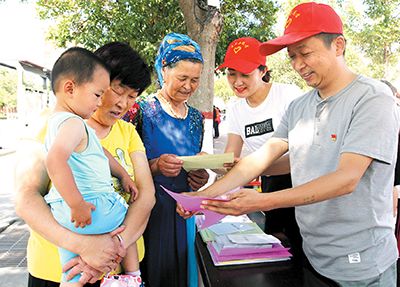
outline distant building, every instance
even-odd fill
[[[0,65],[17,71],[17,108],[16,115],[8,115],[11,117],[16,117],[26,125],[28,125],[30,121],[38,116],[42,110],[54,104],[54,97],[51,91],[50,76],[51,71],[43,67],[28,61],[24,60],[22,61],[17,61],[13,63],[0,63]]]

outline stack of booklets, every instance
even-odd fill
[[[287,248],[283,247],[279,239],[271,235],[266,234],[259,228],[257,224],[253,222],[246,216],[239,217],[227,217],[219,223],[199,231],[203,241],[207,243],[207,247],[210,253],[212,259],[215,266],[220,266],[272,262],[289,260],[291,255]]]

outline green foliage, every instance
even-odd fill
[[[121,1],[97,0],[99,1],[83,0],[66,1],[52,0],[40,0],[37,2],[39,15],[43,19],[50,19],[56,24],[49,30],[49,38],[54,41],[61,47],[65,47],[71,43],[84,46],[91,49],[95,49],[108,42],[115,41],[120,41],[127,42],[141,53],[146,58],[149,63],[153,63],[157,45],[161,40],[165,34],[173,31],[178,32],[185,32],[185,27],[183,19],[183,15],[179,12],[179,7],[177,1],[148,0],[144,1],[131,0]]]
[[[346,27],[348,32],[354,43],[360,47],[360,48],[371,61],[369,67],[374,77],[381,78],[395,77],[388,71],[393,70],[399,59],[400,45],[400,0],[364,0],[365,13],[356,7],[349,5],[346,10],[348,17],[348,21]]]
[[[256,38],[261,41],[267,41],[275,36],[272,31],[272,27],[276,22],[276,13],[278,12],[278,8],[275,2],[270,0],[248,0],[244,1],[236,0],[222,0],[221,12],[223,16],[224,24],[223,30],[217,47],[216,58],[216,63],[219,64],[223,62],[223,58],[228,44],[235,39],[242,37],[250,36]]]
[[[286,49],[267,57],[267,65],[271,72],[271,81],[274,82],[293,84],[297,85],[299,87],[304,91],[308,90],[309,88],[304,81],[292,67],[290,63],[289,57],[287,55]]]
[[[12,70],[0,67],[0,108],[8,107],[9,108],[15,108],[16,106],[17,92],[17,74],[15,70]]]
[[[73,44],[80,45],[93,49],[111,41],[123,41],[128,42],[144,56],[149,65],[153,66],[158,45],[164,35],[170,32],[177,32],[186,33],[186,25],[177,0],[147,0],[143,1],[133,0],[71,0],[67,1],[53,0],[38,0],[38,9],[40,17],[44,19],[50,19],[55,25],[51,27],[48,37],[62,47]],[[346,52],[346,61],[350,68],[355,72],[378,78],[386,77],[389,81],[395,78],[395,64],[399,62],[400,36],[400,0],[364,0],[364,4],[355,6],[356,2],[340,0],[327,0],[329,4],[339,13],[345,25],[345,35],[348,41]],[[216,65],[222,62],[227,45],[236,38],[246,36],[251,36],[263,41],[267,40],[273,37],[272,27],[279,17],[284,17],[284,21],[293,7],[304,1],[300,0],[279,1],[280,6],[273,0],[221,0],[221,13],[223,17],[223,27],[218,44],[216,54]],[[272,71],[272,81],[296,84],[304,90],[308,89],[305,83],[291,67],[285,52],[281,52],[267,58],[268,66]],[[225,99],[231,95],[224,76],[215,79],[215,94]],[[198,2],[204,4],[206,0],[185,0]],[[277,27],[281,34],[283,27]],[[157,89],[152,86],[151,91]]]
[[[50,19],[55,24],[50,29],[48,37],[60,47],[65,47],[71,44],[82,45],[93,50],[110,41],[122,41],[129,42],[132,47],[138,50],[152,67],[158,46],[165,34],[172,32],[187,33],[183,16],[180,10],[177,0],[162,1],[158,0],[149,0],[143,1],[131,0],[119,1],[99,0],[95,1],[87,0],[73,0],[69,1],[49,0],[38,0],[37,5],[39,16],[43,19]],[[222,0],[221,12],[224,18],[224,25],[217,50],[216,62],[221,63],[228,43],[239,37],[250,35],[261,40],[265,40],[272,37],[271,27],[275,22],[275,15],[278,9],[273,0]]]
[[[356,73],[371,77],[375,77],[373,72],[369,67],[370,63],[369,59],[365,58],[363,53],[359,47],[353,44],[351,40],[347,40],[347,42],[345,56],[346,63],[351,70]]]
[[[222,73],[218,73],[218,74],[215,79],[214,86],[214,95],[217,97],[221,98],[225,103],[228,102],[231,97],[235,97],[235,96],[232,90],[229,86],[229,84],[226,77],[227,76]]]

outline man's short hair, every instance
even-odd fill
[[[99,57],[110,67],[111,75],[110,74],[111,80],[119,80],[121,84],[135,90],[140,94],[151,84],[151,76],[149,67],[136,51],[130,47],[127,43],[119,42],[111,42],[101,47],[94,52]]]
[[[331,44],[332,44],[333,40],[340,36],[343,36],[344,38],[343,34],[327,33],[323,33],[325,32],[315,35],[314,37],[318,38],[322,40],[326,48],[330,48]],[[343,57],[345,54],[345,49],[343,52]],[[346,38],[345,41],[346,43]]]
[[[53,92],[56,93],[58,83],[61,78],[66,76],[70,77],[74,80],[75,84],[80,85],[89,82],[93,79],[93,75],[97,67],[102,67],[109,73],[109,67],[97,56],[92,52],[84,48],[78,47],[74,47],[68,49],[62,53],[60,57],[56,61],[53,67],[51,74],[51,84]]]

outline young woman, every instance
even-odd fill
[[[227,79],[232,90],[239,99],[230,106],[227,111],[228,137],[225,152],[234,152],[235,162],[239,160],[244,144],[251,153],[261,147],[271,136],[280,123],[281,119],[292,100],[301,95],[302,91],[295,85],[270,82],[270,72],[266,66],[266,57],[261,55],[259,51],[260,42],[256,38],[247,37],[237,39],[230,43],[227,49],[224,61],[217,69],[226,69]],[[272,233],[284,232],[290,241],[294,255],[301,255],[301,238],[294,214],[294,207],[267,212],[265,232]],[[291,187],[291,180],[290,175],[287,170],[285,174],[274,176],[262,176],[262,192],[271,192]],[[226,166],[229,170],[233,165]]]

